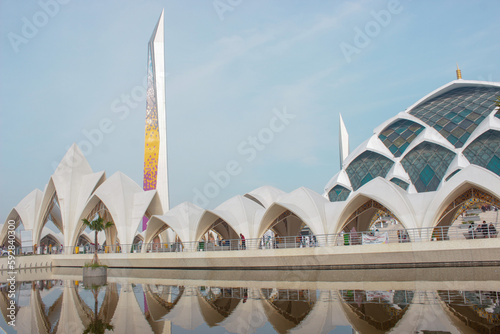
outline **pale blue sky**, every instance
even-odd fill
[[[0,95],[1,215],[4,220],[10,209],[35,188],[43,189],[58,162],[72,143],[86,140],[84,133],[98,128],[103,119],[111,120],[113,130],[87,152],[87,158],[94,171],[106,170],[108,177],[120,169],[142,187],[144,136],[145,100],[133,101],[126,116],[115,112],[123,96],[139,92],[146,72],[147,44],[161,11],[165,8],[167,116],[171,206],[193,200],[196,188],[201,191],[211,180],[210,173],[224,170],[228,161],[236,161],[242,170],[204,206],[211,209],[234,195],[248,192],[263,185],[271,185],[289,192],[303,185],[321,193],[326,183],[338,170],[338,113],[342,113],[350,135],[352,149],[368,138],[376,126],[409,106],[428,93],[455,78],[455,62],[459,63],[465,79],[500,81],[498,32],[500,28],[500,1],[367,1],[229,0],[69,1],[54,7],[55,0],[29,1],[1,0],[0,5]],[[248,137],[257,135],[270,124],[274,111],[285,109],[295,116],[250,162],[237,148],[251,148]],[[236,4],[223,13],[216,11],[214,4]],[[366,29],[370,35],[363,40],[357,31]],[[52,15],[44,14],[43,3],[53,4],[46,8]],[[352,51],[347,58],[341,46]]]

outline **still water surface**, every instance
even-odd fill
[[[16,328],[6,325],[7,287],[2,283],[0,307],[3,315],[0,320],[0,326],[8,333],[81,333],[90,328],[100,329],[104,333],[345,333],[500,333],[500,282],[496,279],[497,269],[493,268],[482,275],[463,274],[470,269],[441,272],[434,270],[434,274],[420,273],[419,280],[401,279],[419,273],[414,271],[370,271],[341,273],[337,271],[322,272],[318,274],[238,272],[175,273],[167,271],[112,271],[106,285],[98,288],[85,287],[76,273],[34,272],[23,276],[41,279],[17,281],[16,306]],[[352,277],[352,281],[346,281],[345,277]],[[268,280],[270,276],[278,279]]]

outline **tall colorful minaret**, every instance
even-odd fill
[[[147,76],[148,83],[147,94],[145,136],[144,173],[143,182],[143,190],[149,190],[157,189],[164,212],[169,210],[168,178],[167,161],[166,115],[165,100],[165,80],[164,57],[164,13],[163,10],[148,44],[148,53]],[[147,223],[146,216],[143,220],[143,230],[146,229]]]

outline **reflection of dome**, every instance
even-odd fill
[[[385,333],[390,331],[402,318],[408,309],[413,299],[413,292],[400,290],[394,291],[373,291],[351,290],[341,290],[339,293],[344,302],[342,304],[347,317],[354,328],[360,333]]]
[[[375,129],[372,137],[353,151],[343,162],[343,169],[329,181],[324,191],[332,202],[344,201],[354,192],[375,178],[380,177],[395,184],[408,193],[419,193],[436,191],[443,183],[469,165],[479,166],[495,174],[500,177],[500,111],[496,111],[496,100],[500,95],[500,84],[461,80],[456,80],[438,89],[425,97],[403,112],[388,120]]]
[[[499,292],[495,291],[447,291],[438,291],[438,295],[443,302],[449,312],[450,317],[457,323],[461,323],[461,326],[465,326],[471,328],[480,333],[500,333],[500,315]]]

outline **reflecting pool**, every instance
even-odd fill
[[[84,286],[78,270],[56,270],[28,271],[18,278],[39,278],[16,281],[16,327],[7,326],[8,286],[4,281],[0,288],[0,327],[8,333],[86,333],[86,331],[102,333],[353,333],[500,333],[500,283],[497,279],[499,268],[454,269],[400,270],[295,272],[190,272],[159,270],[111,270],[105,286]],[[405,277],[419,276],[419,280],[399,279]]]

